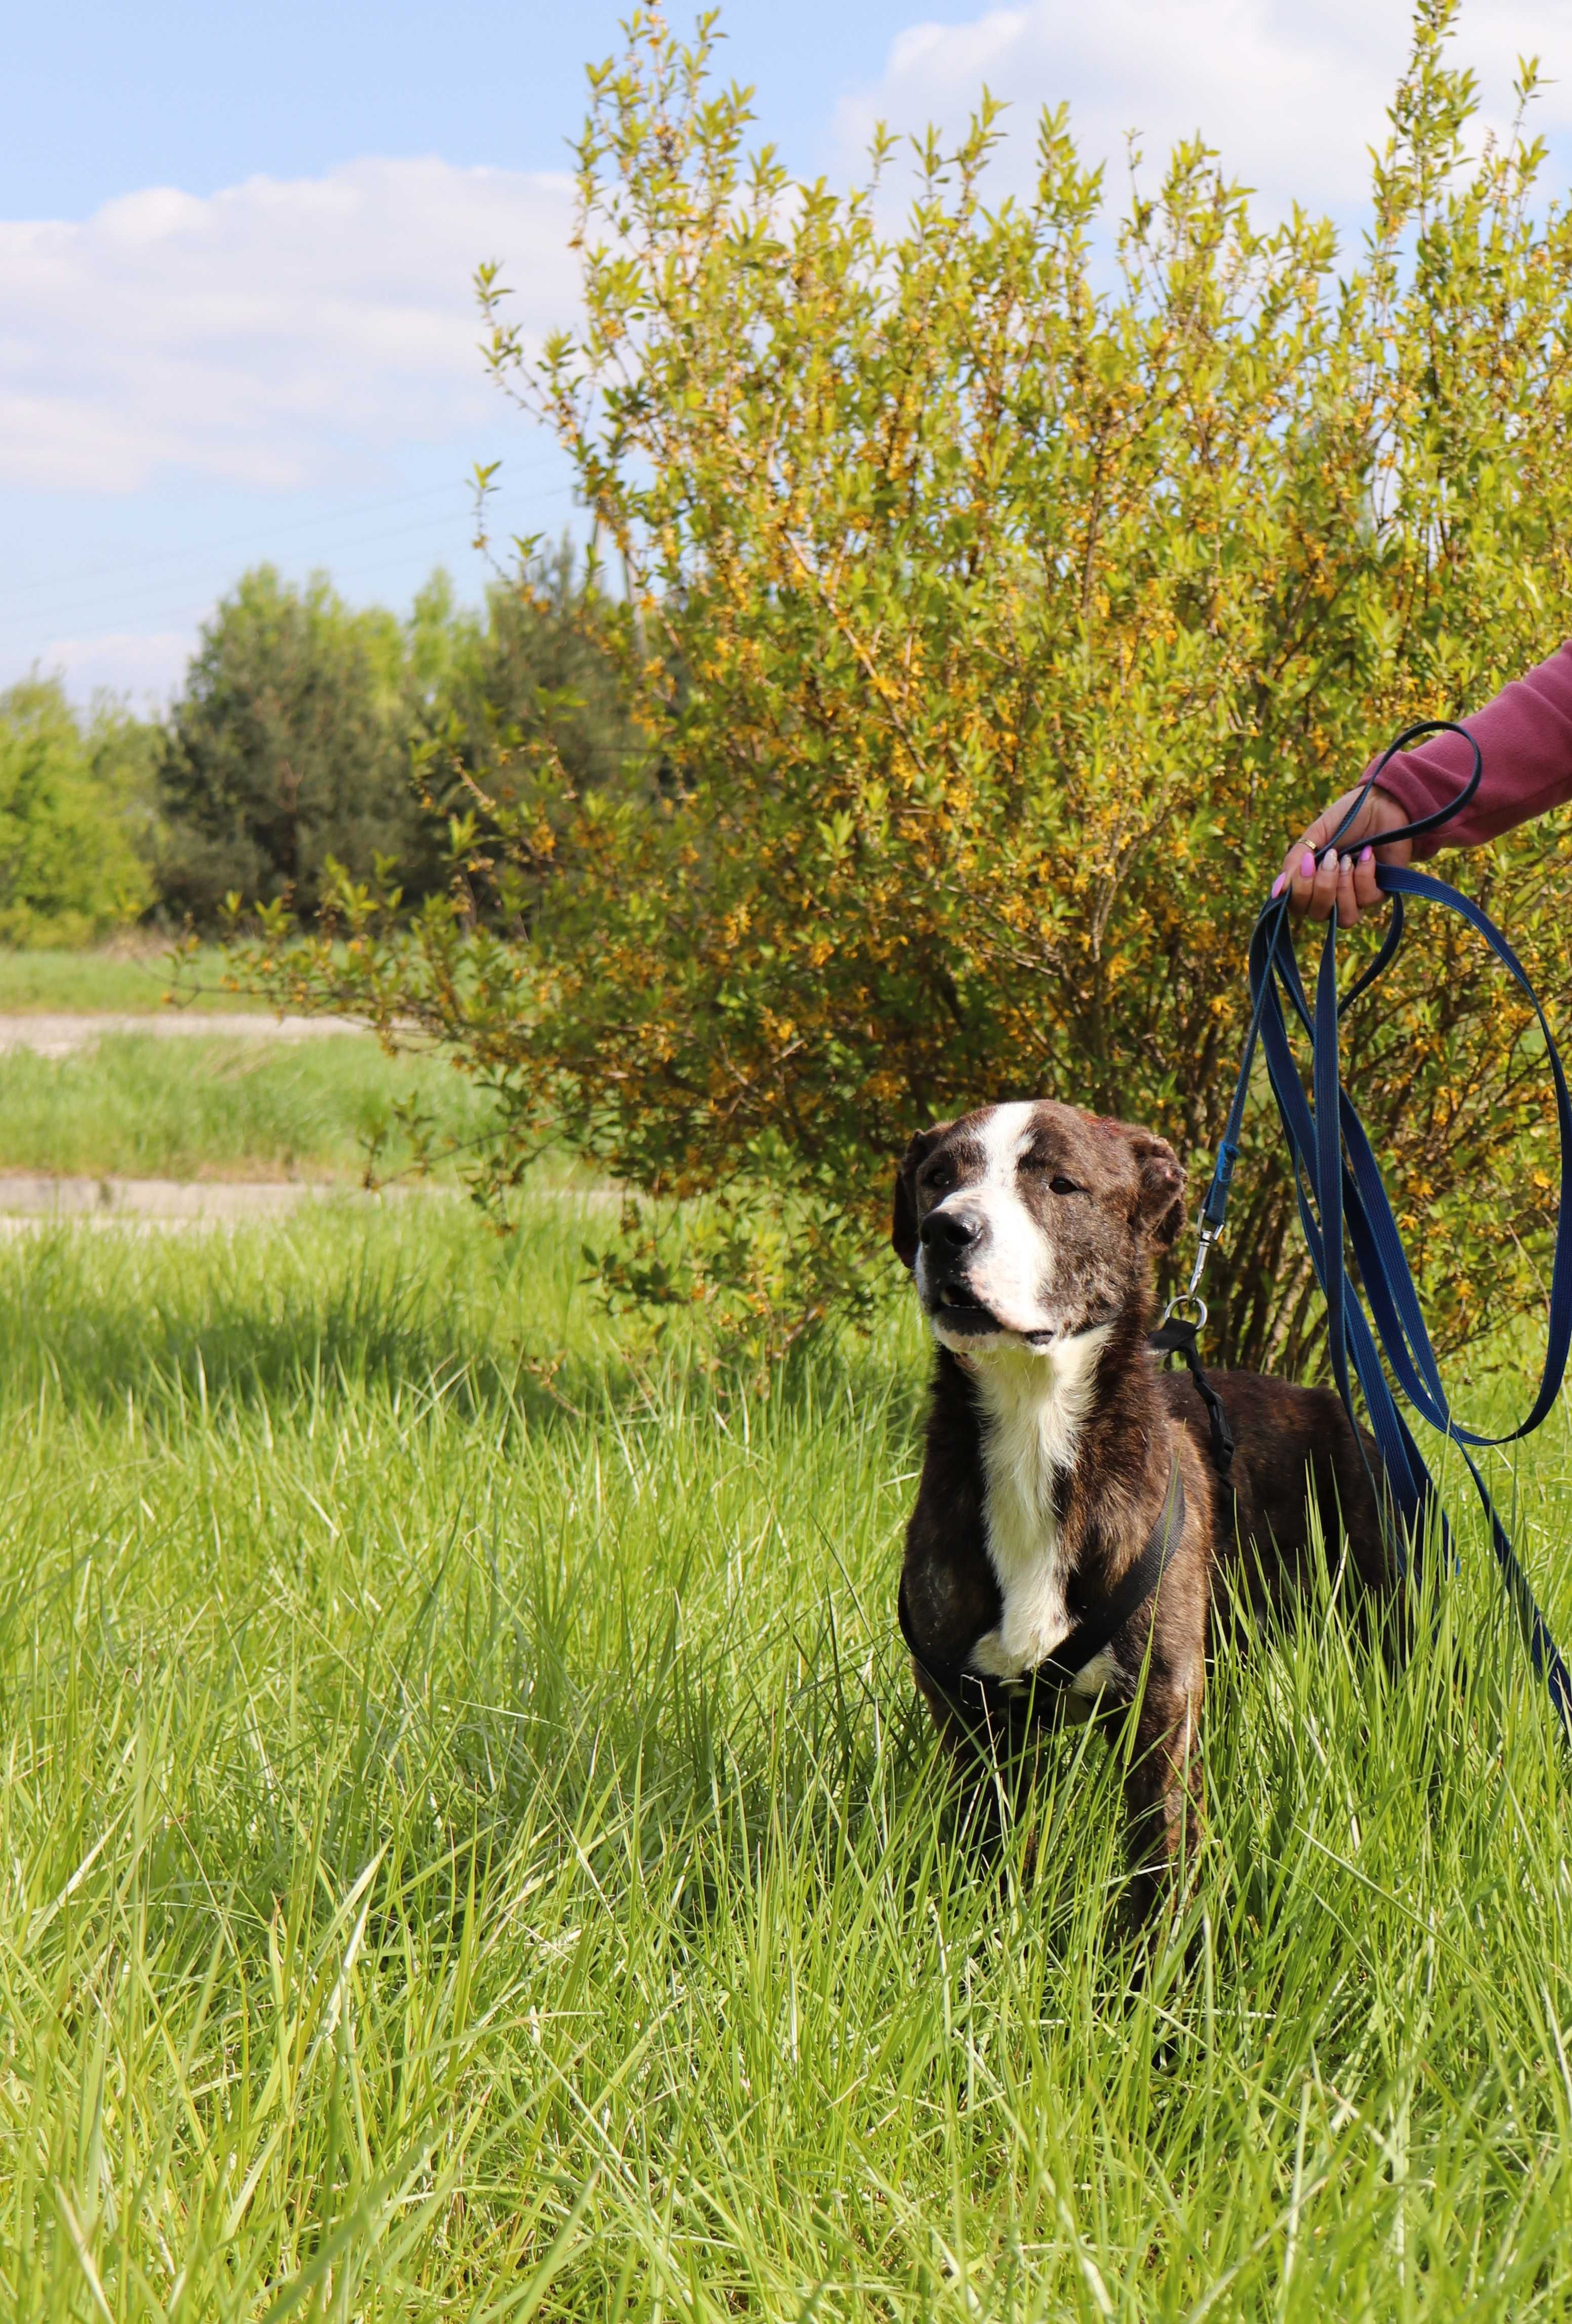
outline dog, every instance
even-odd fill
[[[971,1770],[974,1817],[996,1815],[1001,1764],[1022,1766],[1026,1741],[1061,1718],[1136,1711],[1125,1798],[1134,1915],[1143,1921],[1164,1895],[1176,1902],[1203,1807],[1197,1747],[1210,1620],[1226,1608],[1256,1613],[1307,1582],[1312,1568],[1311,1504],[1329,1555],[1343,1543],[1363,1588],[1389,1602],[1396,1584],[1377,1503],[1375,1448],[1357,1436],[1335,1393],[1238,1371],[1212,1376],[1236,1443],[1231,1496],[1219,1488],[1203,1400],[1188,1374],[1166,1375],[1149,1349],[1154,1265],[1185,1224],[1184,1173],[1171,1145],[1146,1130],[1044,1100],[988,1106],[914,1135],[897,1174],[892,1232],[937,1342],[920,1480],[906,1537],[900,1607],[917,1685],[957,1767]],[[1073,1633],[1084,1643],[1098,1608],[1113,1610],[1162,1558],[1161,1580],[1090,1662],[1045,1685],[1040,1673]]]

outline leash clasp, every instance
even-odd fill
[[[1214,1244],[1217,1238],[1217,1228],[1208,1222],[1202,1224],[1198,1235],[1197,1253],[1187,1288],[1170,1301],[1164,1310],[1161,1321],[1163,1325],[1175,1319],[1190,1325],[1198,1333],[1207,1323],[1208,1312],[1206,1301],[1200,1295],[1199,1286]]]

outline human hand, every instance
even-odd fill
[[[1329,806],[1290,850],[1271,894],[1275,898],[1288,890],[1290,913],[1325,922],[1336,908],[1339,927],[1349,927],[1382,899],[1376,879],[1377,864],[1406,865],[1411,858],[1411,843],[1406,840],[1382,845],[1380,834],[1401,827],[1411,818],[1397,801],[1378,788],[1371,789],[1361,809],[1332,848],[1332,837],[1359,795],[1357,788],[1348,791]]]

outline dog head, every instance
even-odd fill
[[[898,1255],[913,1272],[919,1296],[940,1344],[967,1354],[1012,1344],[1050,1349],[1145,1304],[1155,1250],[1170,1245],[1184,1222],[1184,1173],[1170,1145],[1150,1132],[1048,1100],[989,1106],[913,1136],[899,1170],[892,1237]]]

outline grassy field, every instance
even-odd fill
[[[0,1056],[0,1170],[193,1178],[352,1177],[362,1173],[373,1140],[386,1138],[381,1167],[395,1169],[409,1158],[393,1109],[402,1100],[419,1100],[443,1139],[475,1140],[490,1119],[491,1101],[446,1064],[432,1057],[386,1056],[366,1035],[331,1036],[297,1043],[124,1035],[108,1037],[88,1049],[57,1060],[18,1049]]]
[[[0,1838],[0,2302],[15,2318],[1556,2318],[1572,2311],[1572,1955],[1565,1773],[1470,1519],[1428,1651],[1401,1681],[1352,1652],[1324,1609],[1272,1653],[1222,1662],[1207,1713],[1211,1827],[1189,1937],[1136,1991],[1118,1919],[1115,1784],[1101,1744],[1067,1741],[1045,1786],[1040,1868],[990,1879],[950,1840],[892,1610],[922,1354],[911,1318],[893,1308],[872,1342],[817,1348],[761,1397],[729,1379],[698,1330],[681,1352],[619,1348],[581,1280],[580,1242],[604,1218],[540,1198],[504,1242],[448,1204],[178,1241],[55,1231],[1,1248],[0,1677],[6,1761]],[[1546,1433],[1521,1484],[1527,1552],[1567,1629],[1568,1445]]]
[[[166,951],[157,945],[139,944],[89,951],[0,948],[0,1015],[57,1011],[104,1011],[157,1014],[171,986]],[[221,947],[210,945],[201,948],[181,986],[181,1006],[202,1010],[255,1010],[260,1004],[221,990],[227,958]]]

